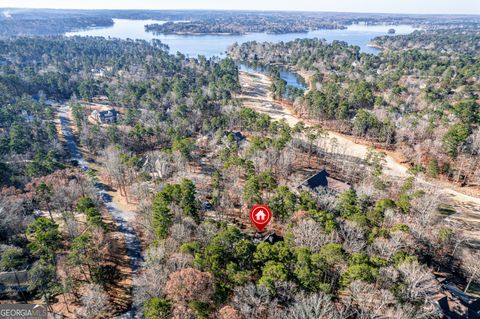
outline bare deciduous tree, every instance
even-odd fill
[[[372,319],[390,317],[386,315],[390,309],[390,307],[396,303],[396,299],[390,291],[382,289],[376,289],[374,285],[359,281],[353,281],[350,285],[348,290],[354,304],[355,304],[358,318]]]
[[[174,304],[173,307],[172,315],[172,319],[196,319],[197,317],[192,309],[186,305],[182,304]]]
[[[217,235],[218,229],[218,225],[214,223],[202,223],[197,229],[196,239],[197,237],[201,243],[205,244],[205,245],[209,243],[212,238]]]
[[[89,284],[84,288],[86,288],[81,299],[81,307],[78,311],[78,315],[82,318],[91,319],[99,317],[103,311],[105,311],[108,305],[109,301],[109,296],[100,285],[96,284]]]
[[[170,236],[178,242],[183,243],[191,241],[195,230],[196,226],[195,222],[190,218],[183,217],[182,220],[172,225],[170,229]]]
[[[336,210],[338,206],[338,197],[333,190],[326,188],[320,187],[316,189],[313,195],[318,204],[320,209],[326,211],[331,212]]]
[[[387,267],[381,267],[379,270],[379,275],[377,281],[377,283],[380,287],[388,289],[398,282],[400,275],[399,271],[394,267],[393,266],[389,266]]]
[[[415,185],[414,191],[418,190],[426,193],[422,196],[416,197],[411,201],[412,207],[411,211],[413,211],[417,220],[420,233],[423,228],[436,223],[439,219],[437,210],[440,202],[441,195],[439,191],[434,188],[430,187],[427,191]]]
[[[160,179],[165,179],[171,176],[174,171],[174,165],[172,164],[172,160],[171,155],[164,152],[152,152],[148,154],[148,161],[146,164],[145,168],[151,173],[155,180]]]
[[[103,153],[105,167],[108,175],[114,182],[119,189],[121,195],[126,197],[128,196],[126,188],[128,184],[128,170],[122,162],[121,156],[121,152],[117,147],[113,146],[109,146]]]
[[[424,304],[421,306],[414,305],[410,303],[404,303],[396,306],[390,314],[392,319],[409,319],[413,318],[418,319],[422,319],[439,318],[443,317],[443,313],[439,313],[439,309],[432,304]]]
[[[386,258],[388,260],[392,256],[400,249],[407,247],[411,247],[414,243],[411,237],[408,233],[400,231],[395,231],[391,233],[389,238],[378,237],[374,240],[373,247],[378,254],[382,257]]]
[[[142,308],[146,300],[150,299],[154,297],[164,297],[164,290],[168,277],[168,270],[160,265],[156,265],[155,267],[148,267],[143,270],[138,276],[134,276],[134,280],[133,287],[134,291],[133,295],[134,299],[134,303],[138,309]]]
[[[343,238],[344,242],[343,244],[344,248],[347,252],[353,253],[362,251],[367,245],[365,239],[365,235],[363,231],[356,223],[346,220],[340,224],[340,228],[339,235]]]
[[[462,261],[461,268],[465,274],[468,279],[467,284],[464,291],[467,292],[472,282],[480,282],[480,254],[470,250],[466,249],[462,251],[461,260]]]
[[[416,262],[406,262],[400,265],[398,268],[402,276],[403,280],[406,285],[404,291],[405,297],[412,302],[429,300],[431,296],[435,293],[439,291],[439,284],[429,269],[415,261]]]
[[[292,232],[294,236],[294,242],[297,247],[305,247],[310,249],[314,252],[318,252],[322,246],[328,243],[335,242],[337,241],[338,235],[334,232],[327,234],[320,223],[318,223],[311,219],[304,219],[293,225]]]
[[[320,292],[309,295],[302,294],[297,296],[296,300],[289,309],[288,313],[284,318],[301,319],[319,318],[332,319],[339,318],[336,309],[335,304],[331,301],[331,297],[323,293]]]
[[[253,284],[247,284],[246,286],[236,287],[234,290],[233,303],[240,312],[244,318],[258,318],[267,314],[269,306],[275,306],[271,304],[272,301],[268,292],[266,288],[262,287],[258,287]]]
[[[6,239],[15,234],[24,232],[24,231],[27,226],[33,219],[32,217],[27,215],[26,207],[27,200],[15,192],[11,189],[6,189],[0,190],[0,239]]]
[[[191,255],[182,253],[173,253],[168,259],[166,265],[168,269],[172,272],[174,272],[187,267],[191,266],[192,262],[193,262],[193,258]]]
[[[281,151],[280,156],[276,164],[277,164],[277,168],[276,170],[281,178],[284,180],[288,181],[293,169],[293,165],[295,162],[297,154],[294,148],[293,147],[291,142]]]

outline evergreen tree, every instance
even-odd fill
[[[168,235],[169,229],[173,222],[172,218],[173,218],[172,214],[169,207],[169,202],[168,202],[164,192],[159,192],[155,197],[152,207],[152,212],[153,226],[155,234],[159,239],[165,239]]]
[[[243,192],[243,197],[244,203],[248,206],[261,203],[261,200],[260,185],[258,177],[254,174],[247,179]]]
[[[187,179],[183,179],[180,185],[181,197],[179,203],[180,206],[183,210],[184,214],[191,217],[198,222],[199,218],[197,205],[196,198],[196,189],[195,185],[192,181]]]
[[[144,304],[144,314],[146,319],[167,319],[171,318],[171,303],[164,299],[157,297],[153,297],[153,298],[146,300]]]
[[[347,218],[353,215],[359,214],[361,211],[360,207],[358,203],[358,199],[357,194],[355,190],[351,188],[342,194],[341,193],[340,200],[340,206],[339,204],[340,212],[341,216]]]
[[[439,167],[438,162],[436,159],[432,159],[429,163],[427,169],[426,174],[427,172],[427,176],[434,178],[437,178],[439,174]]]
[[[58,229],[58,225],[46,218],[40,217],[30,224],[27,229],[27,234],[32,234],[32,240],[28,246],[32,253],[42,259],[49,260],[54,260],[56,251],[61,247],[61,237],[60,233]]]

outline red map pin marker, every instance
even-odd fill
[[[269,223],[272,217],[271,209],[267,206],[262,204],[258,204],[253,206],[250,212],[250,218],[253,224],[254,224],[258,231],[262,231]]]

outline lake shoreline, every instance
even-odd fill
[[[257,43],[270,42],[274,43],[283,42],[289,42],[299,38],[307,38],[311,39],[315,38],[324,39],[328,42],[337,41],[341,41],[360,47],[361,52],[372,54],[379,54],[379,50],[368,45],[371,40],[378,36],[387,35],[390,25],[384,25],[366,26],[362,25],[351,25],[344,29],[325,29],[311,30],[305,33],[276,33],[272,34],[266,33],[247,33],[243,34],[219,33],[200,33],[188,32],[164,34],[158,34],[152,30],[146,31],[145,26],[157,23],[163,23],[167,21],[151,20],[114,19],[114,25],[103,28],[94,27],[87,30],[76,32],[68,32],[64,34],[67,36],[99,36],[107,38],[132,39],[139,39],[149,41],[156,39],[169,46],[171,54],[179,52],[187,56],[194,57],[202,55],[208,58],[215,57],[222,57],[229,46],[235,43],[241,44],[247,42],[256,41]],[[397,34],[407,34],[413,32],[414,28],[408,25],[396,26]]]

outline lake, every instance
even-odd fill
[[[225,52],[228,46],[236,42],[240,44],[248,41],[267,42],[285,42],[294,40],[298,38],[321,38],[330,41],[337,40],[346,42],[350,44],[359,46],[362,52],[376,54],[380,50],[368,46],[369,41],[376,36],[388,35],[388,30],[393,27],[396,31],[396,34],[407,34],[416,30],[412,26],[406,25],[377,25],[373,26],[361,25],[352,25],[343,30],[317,30],[306,33],[271,34],[261,33],[253,33],[241,35],[165,35],[146,32],[144,26],[148,24],[158,23],[159,24],[165,23],[165,21],[152,20],[142,20],[114,19],[114,25],[110,27],[94,28],[82,31],[66,33],[67,36],[97,36],[126,39],[140,39],[147,40],[158,39],[169,46],[171,53],[180,52],[191,57],[195,57],[199,55],[203,55],[208,58],[215,56],[225,56]],[[280,74],[281,78],[285,80],[288,85],[298,88],[306,88],[305,82],[300,76],[287,70],[281,69]],[[241,64],[241,69],[248,71],[254,71],[250,68]],[[264,72],[266,70],[254,70]]]
[[[248,41],[269,42],[291,41],[300,38],[322,38],[328,41],[338,40],[347,42],[352,45],[356,45],[360,47],[362,52],[371,53],[377,53],[378,49],[368,47],[368,42],[373,38],[377,36],[386,35],[390,28],[394,28],[397,34],[407,34],[412,32],[416,29],[407,25],[400,25],[396,26],[386,25],[367,26],[365,25],[353,25],[343,30],[317,30],[306,33],[271,34],[261,33],[253,33],[241,35],[156,35],[150,32],[146,32],[144,27],[147,24],[157,23],[162,24],[166,21],[150,20],[140,20],[114,19],[114,24],[112,27],[100,28],[94,28],[82,31],[66,33],[67,36],[96,36],[111,37],[125,39],[142,39],[147,40],[158,39],[169,46],[171,53],[179,52],[192,57],[203,55],[208,58],[214,56],[223,56],[228,46],[236,42],[240,44]]]
[[[285,81],[287,86],[291,86],[295,88],[302,89],[306,89],[307,85],[302,77],[296,73],[288,70],[284,68],[279,68],[279,73],[281,78]],[[261,66],[254,67],[250,65],[240,64],[239,67],[240,70],[250,73],[254,73],[256,72],[269,75],[270,71],[269,70]]]

